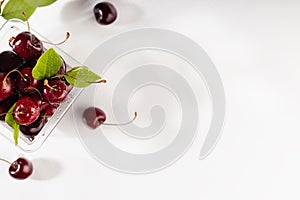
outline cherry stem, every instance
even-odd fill
[[[64,43],[69,39],[70,35],[69,31],[68,33],[67,31],[65,39],[62,41],[58,43],[54,43],[47,41],[42,40],[40,41],[48,44],[55,45],[55,46],[60,45]]]
[[[47,79],[44,80],[44,85],[48,87],[52,90],[57,91],[57,89],[50,86]]]
[[[29,33],[30,31],[30,27],[27,16],[25,12],[22,12],[22,15],[27,24],[28,30]]]
[[[16,37],[11,37],[9,40],[9,46],[12,47],[13,47],[12,43],[15,38]]]
[[[117,126],[122,126],[127,125],[133,122],[133,120],[134,122],[137,117],[137,112],[134,112],[134,116],[130,121],[123,123],[118,124],[108,123],[102,123],[102,125]]]
[[[43,100],[43,97],[40,91],[34,87],[30,86],[26,89],[31,89],[36,91]]]
[[[13,69],[15,70],[12,70],[6,74],[6,75],[3,80],[3,83],[4,87],[5,87],[7,83],[7,79],[10,74],[14,72],[17,72],[21,77],[24,81],[28,81],[27,80],[19,70]]]
[[[2,161],[8,163],[10,165],[12,165],[12,163],[5,159],[1,158],[0,157],[0,161]]]

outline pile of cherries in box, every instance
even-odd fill
[[[0,119],[4,121],[6,114],[12,114],[15,121],[20,125],[20,129],[24,135],[33,138],[38,134],[47,121],[49,117],[51,117],[58,106],[66,97],[72,87],[71,85],[67,83],[63,77],[50,79],[46,85],[44,80],[37,80],[33,78],[32,71],[35,66],[38,59],[43,53],[45,50],[42,43],[35,35],[28,31],[18,33],[16,37],[11,39],[10,44],[12,48],[11,50],[7,50],[0,53]],[[57,73],[64,73],[66,70],[66,65],[62,57],[62,65]],[[10,108],[14,105],[14,109],[10,112]]]

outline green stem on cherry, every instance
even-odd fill
[[[25,22],[26,20],[28,31],[29,33],[30,31],[30,24],[29,24],[27,16],[25,12],[22,12],[22,15],[24,19]]]
[[[123,123],[118,124],[108,123],[102,123],[101,125],[117,126],[122,126],[127,125],[133,122],[137,117],[137,112],[134,112],[134,116],[130,121]]]

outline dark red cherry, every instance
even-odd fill
[[[107,2],[101,2],[97,4],[96,4],[94,8],[94,14],[96,19],[99,24],[106,25],[113,23],[116,20],[117,16],[117,11],[115,7],[111,3]]]
[[[49,101],[51,103],[61,103],[67,96],[69,91],[67,90],[67,86],[64,81],[63,81],[59,79],[53,79],[48,81],[48,84],[44,84],[42,94],[45,100]]]
[[[31,68],[28,67],[23,69],[19,72],[23,75],[21,77],[20,74],[17,78],[16,83],[17,87],[21,92],[26,94],[27,93],[31,93],[37,90],[40,85],[40,81],[33,78],[32,73],[33,68]]]
[[[0,101],[2,101],[9,97],[13,92],[14,88],[14,83],[12,79],[4,73],[0,72]]]
[[[49,105],[45,107],[42,111],[40,115],[44,118],[44,119],[46,123],[51,116],[52,118],[52,116],[58,107],[58,105],[54,104],[49,104]]]
[[[95,107],[88,107],[88,108],[84,110],[82,117],[83,117],[83,120],[90,128],[95,129],[99,126],[104,123],[106,119],[106,115],[105,115],[104,111],[99,108]]]
[[[0,120],[4,120],[6,114],[13,105],[17,100],[18,99],[18,95],[13,93],[13,94],[6,99],[2,101],[0,101]]]
[[[24,158],[20,157],[10,165],[9,169],[9,173],[13,178],[20,179],[25,179],[29,177],[31,175],[33,171],[33,167],[32,163],[28,160]]]
[[[36,121],[31,124],[27,126],[20,126],[20,129],[23,134],[27,136],[34,136],[38,135],[38,134],[44,126],[45,124],[45,119],[43,117],[39,117]]]
[[[43,50],[43,45],[41,41],[33,34],[30,32],[26,31],[18,34],[14,39],[12,43],[12,47],[14,52],[19,56],[26,59],[33,59],[37,58],[42,54]]]
[[[4,51],[0,53],[0,71],[2,72],[6,72],[6,73],[12,70],[20,68],[25,62],[24,59],[15,54],[14,52],[10,51]]]
[[[13,114],[15,120],[18,124],[27,126],[31,124],[37,120],[40,114],[40,108],[37,102],[33,99],[29,97],[25,96],[26,97],[23,97],[17,101],[14,109]]]

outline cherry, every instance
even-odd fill
[[[42,111],[40,115],[41,115],[42,119],[43,117],[46,123],[47,122],[49,118],[53,115],[56,110],[58,106],[59,105],[53,104],[49,104],[49,105],[45,107]]]
[[[9,164],[10,166],[8,170],[8,171],[10,175],[11,176],[16,179],[21,180],[28,178],[32,173],[33,171],[33,167],[32,162],[25,158],[21,157],[18,158],[18,159],[11,163],[8,161],[4,159],[0,158],[0,160]]]
[[[106,25],[113,23],[116,20],[117,16],[117,12],[115,6],[108,2],[101,2],[97,4],[96,4],[94,8],[94,13],[96,20],[99,24]]]
[[[21,72],[22,76],[17,77],[16,84],[17,82],[17,87],[21,92],[26,94],[27,93],[31,93],[35,91],[36,91],[40,84],[40,81],[33,78],[32,73],[33,68],[25,68],[20,71],[20,74]]]
[[[101,125],[112,125],[119,126],[126,125],[131,123],[135,120],[137,116],[137,112],[134,113],[134,118],[128,122],[119,124],[104,123],[106,120],[106,116],[105,112],[101,109],[96,107],[89,107],[85,109],[82,116],[83,118],[83,120],[90,128],[95,129]]]
[[[17,101],[13,112],[13,115],[16,122],[21,125],[25,125],[26,126],[31,124],[37,120],[40,114],[40,108],[37,102],[33,99],[27,96],[23,97]]]
[[[18,69],[19,68],[25,63],[24,59],[15,54],[14,52],[10,51],[4,51],[0,53],[0,71],[8,73],[6,72],[8,72],[14,69]]]
[[[17,179],[25,179],[29,177],[31,175],[33,171],[33,167],[32,163],[28,160],[24,158],[20,157],[10,165],[9,170],[9,174],[13,177]]]
[[[87,125],[93,129],[95,129],[106,121],[106,115],[104,111],[99,108],[95,107],[88,107],[83,113],[83,120]]]
[[[0,73],[0,101],[2,101],[7,98],[13,93],[14,87],[14,83],[12,79],[8,76],[5,74],[1,72]]]
[[[34,136],[38,135],[38,134],[44,126],[46,122],[44,118],[43,117],[39,117],[36,121],[31,124],[27,126],[20,126],[20,129],[24,135],[29,136]]]
[[[12,94],[11,96],[6,99],[2,101],[0,101],[0,120],[4,120],[5,118],[5,116],[6,114],[13,105],[17,100],[18,99],[18,95],[16,94]]]
[[[43,52],[43,45],[42,43],[35,35],[28,31],[26,31],[19,33],[14,39],[13,37],[12,47],[14,52],[19,56],[28,60],[38,58]]]
[[[69,91],[67,90],[67,86],[64,81],[63,81],[59,79],[52,79],[48,81],[46,78],[45,80],[43,89],[42,94],[45,100],[49,101],[51,103],[60,103],[66,98]]]

